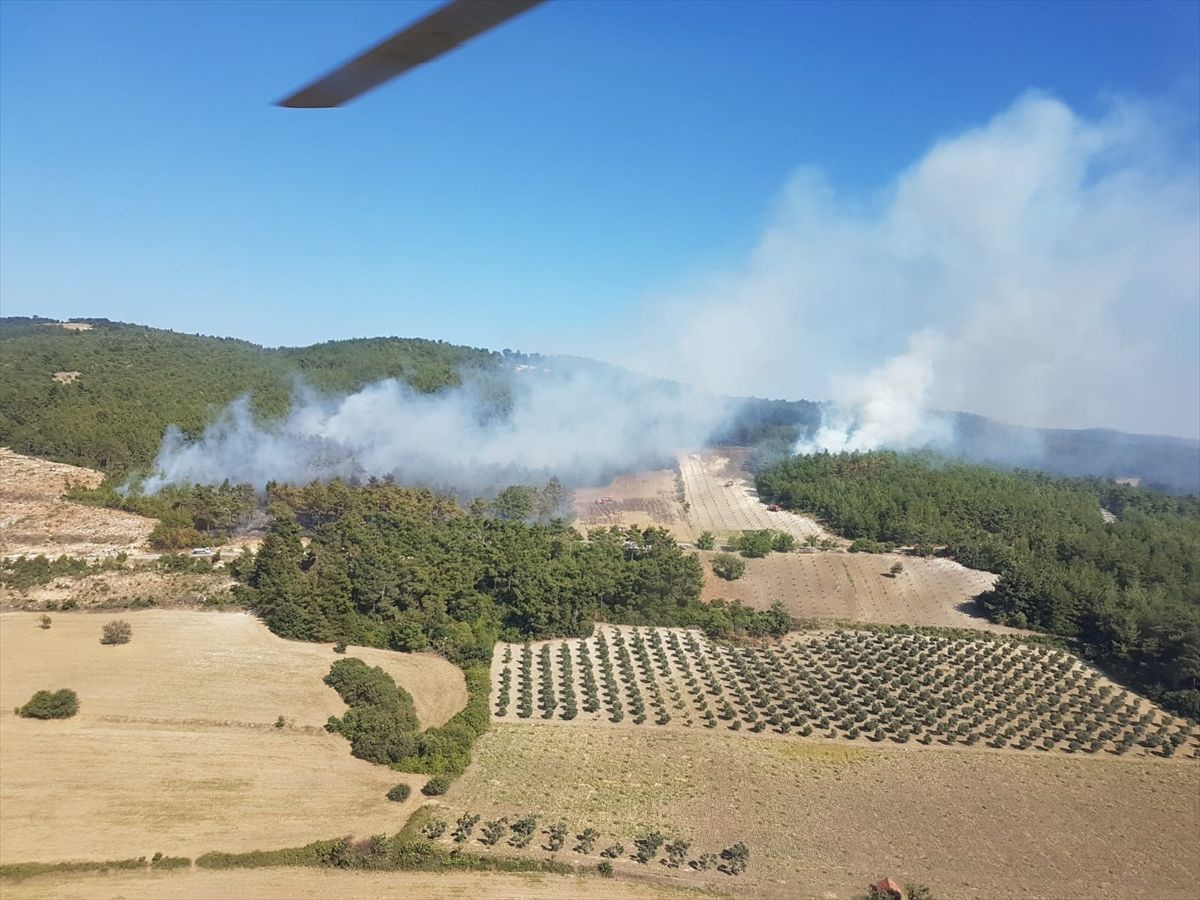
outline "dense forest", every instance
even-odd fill
[[[762,498],[813,514],[845,537],[925,548],[944,547],[943,552],[966,565],[999,574],[995,588],[981,598],[983,606],[995,621],[1043,630],[1074,639],[1094,659],[1177,712],[1200,719],[1200,499],[1180,498],[1102,480],[1068,480],[1030,472],[1004,472],[925,455],[876,452],[796,457],[761,470],[755,479]],[[1102,508],[1116,517],[1109,523],[1101,515]]]
[[[233,399],[249,393],[254,411],[265,419],[283,415],[289,407],[297,377],[320,392],[343,395],[383,378],[398,378],[419,391],[430,392],[457,385],[468,372],[495,369],[505,358],[499,353],[426,340],[382,338],[336,341],[303,348],[265,348],[241,340],[184,334],[103,320],[76,320],[94,326],[88,330],[69,330],[44,320],[6,318],[0,321],[0,445],[24,453],[90,467],[118,475],[146,469],[152,462],[168,425],[177,425],[186,435],[197,436]],[[80,374],[67,384],[53,379],[59,372]]]
[[[560,520],[538,525],[466,511],[449,497],[379,481],[355,488],[337,481],[300,487],[272,486],[273,520],[257,557],[238,561],[239,599],[257,611],[274,631],[286,637],[416,650],[430,646],[462,665],[489,662],[494,641],[589,635],[594,621],[636,624],[697,625],[717,634],[783,632],[789,627],[786,617],[726,605],[706,606],[698,601],[703,575],[697,556],[684,552],[664,528],[597,529],[586,538]],[[312,538],[305,548],[300,540],[305,531]]]

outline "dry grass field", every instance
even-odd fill
[[[1154,898],[1193,896],[1200,855],[1200,767],[1190,761],[1011,754],[982,751],[934,752],[748,738],[726,732],[499,724],[476,744],[476,761],[445,797],[446,818],[472,811],[487,819],[537,814],[544,826],[562,817],[575,832],[590,825],[601,832],[596,849],[620,840],[630,851],[633,837],[649,827],[693,841],[693,855],[745,841],[751,850],[750,869],[740,877],[617,860],[619,872],[735,892],[738,896],[848,898],[862,896],[867,881],[886,875],[930,885],[937,897]],[[489,851],[472,838],[471,851],[548,855],[541,849]],[[569,846],[556,856],[568,863],[580,858]]]
[[[70,483],[94,487],[103,480],[103,473],[92,470],[24,456],[0,447],[0,557],[43,554],[53,557],[68,555],[92,559],[110,556],[122,551],[133,552],[140,550],[155,524],[154,520],[119,511],[97,508],[62,500],[61,496]]]
[[[104,875],[46,876],[4,886],[5,900],[92,900],[210,900],[217,897],[260,898],[274,900],[373,900],[392,897],[398,900],[461,900],[484,897],[494,900],[558,900],[567,896],[575,900],[681,900],[698,896],[695,892],[669,886],[600,878],[534,874],[484,873],[363,872],[284,868],[269,868],[248,870],[115,873]]]
[[[967,568],[949,559],[912,557],[890,554],[849,553],[839,550],[831,551],[773,553],[763,559],[746,559],[746,573],[734,582],[715,577],[708,562],[715,553],[703,552],[706,576],[701,598],[737,600],[756,609],[767,609],[773,600],[781,600],[793,618],[979,629],[1012,634],[1018,630],[995,624],[976,613],[974,598],[994,585],[996,575]],[[905,571],[893,578],[889,573],[891,565],[900,561]]]
[[[421,797],[397,805],[383,798],[387,789],[401,780],[419,788],[424,776],[404,776],[351,757],[347,741],[322,729],[326,719],[345,710],[336,693],[321,682],[335,656],[330,646],[283,641],[247,614],[167,610],[120,613],[133,627],[133,641],[120,647],[99,644],[101,626],[114,614],[55,613],[50,630],[39,629],[34,613],[0,614],[0,858],[4,862],[113,858],[153,854],[194,856],[210,850],[239,851],[295,845],[333,836],[398,830]],[[439,657],[351,647],[348,653],[385,669],[412,694],[423,726],[441,724],[466,703],[462,672]],[[74,688],[80,699],[80,714],[66,721],[21,719],[10,712],[39,689]]]

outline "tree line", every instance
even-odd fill
[[[762,498],[815,515],[831,528],[849,539],[921,547],[941,546],[942,552],[968,566],[999,574],[995,588],[981,596],[981,604],[993,620],[1014,626],[1035,628],[1073,639],[1090,656],[1157,701],[1182,714],[1200,719],[1200,498],[1178,497],[1098,479],[1064,479],[1025,470],[1008,472],[950,461],[932,454],[875,452],[797,456],[761,470],[755,480]],[[1117,516],[1111,523],[1101,517],[1102,508]]]

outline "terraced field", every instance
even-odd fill
[[[751,647],[711,641],[693,630],[599,626],[591,639],[498,645],[493,662],[493,715],[497,721],[518,723],[539,721],[724,730],[878,744],[936,747],[986,747],[994,750],[1131,756],[1196,757],[1200,752],[1200,731],[1143,699],[1119,688],[1066,652],[1009,640],[965,640],[908,633],[841,631],[806,634],[775,645]]]

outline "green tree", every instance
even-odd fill
[[[738,538],[735,546],[745,557],[759,558],[767,556],[771,552],[774,541],[774,533],[768,529],[752,531],[743,531]]]
[[[711,565],[712,570],[717,576],[729,581],[738,579],[745,573],[746,563],[742,560],[730,554],[724,553],[719,553],[712,558]]]
[[[715,546],[715,535],[710,531],[703,531],[696,539],[695,545],[698,549],[705,550],[712,550]]]
[[[57,719],[73,717],[77,712],[79,707],[78,697],[72,689],[62,689],[57,691],[40,690],[36,692],[26,704],[16,710],[17,714],[22,717],[44,719]]]

